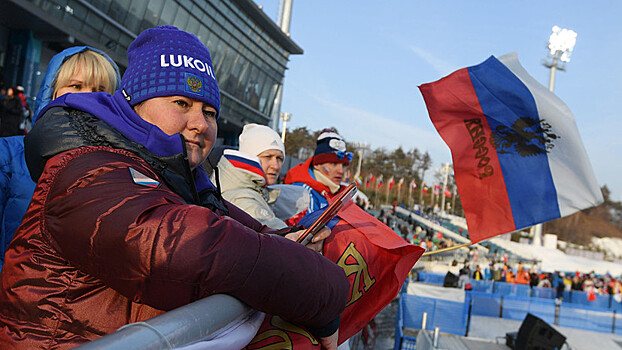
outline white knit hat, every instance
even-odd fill
[[[239,137],[239,151],[256,156],[267,150],[271,150],[273,149],[282,151],[285,156],[285,150],[283,142],[277,132],[266,126],[252,123],[244,126],[243,131]]]

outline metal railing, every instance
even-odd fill
[[[249,313],[256,312],[238,300],[230,296],[222,294],[217,294],[178,308],[143,322],[139,322],[126,325],[115,332],[80,346],[76,349],[85,350],[108,350],[138,349],[142,350],[153,349],[172,349],[196,342],[218,334],[247,317]]]

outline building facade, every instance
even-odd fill
[[[251,0],[39,0],[1,0],[0,5],[0,64],[6,86],[23,85],[28,96],[35,96],[48,63],[53,55],[70,46],[87,45],[95,47],[107,53],[124,70],[127,65],[126,50],[131,43],[142,30],[159,25],[173,25],[196,35],[210,50],[216,75],[221,91],[221,118],[219,122],[218,144],[237,145],[237,137],[245,124],[252,122],[267,125],[271,124],[273,114],[278,113],[275,98],[283,82],[290,54],[302,54],[302,49],[292,40]]]

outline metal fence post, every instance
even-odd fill
[[[558,298],[556,298],[555,301],[555,307],[554,324],[558,326],[559,326],[559,320],[561,304],[561,300]]]
[[[467,337],[469,332],[470,326],[471,315],[472,309],[472,299],[469,299],[468,315],[467,320],[465,335],[465,337]]]

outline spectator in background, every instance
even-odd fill
[[[3,102],[2,113],[0,123],[1,130],[0,136],[4,137],[20,135],[23,135],[19,127],[23,117],[23,108],[15,87],[12,87],[7,90],[7,95]]]
[[[471,281],[469,277],[470,273],[470,271],[467,265],[465,264],[461,270],[460,268],[458,282],[458,287],[467,290],[471,290],[472,286]]]
[[[550,288],[552,287],[552,283],[550,279],[550,275],[546,274],[543,278],[539,279],[538,283],[536,286],[540,288]]]
[[[271,188],[267,185],[274,185],[277,181],[285,155],[285,149],[280,137],[274,130],[264,125],[252,124],[246,124],[239,138],[239,150],[226,149],[218,162],[221,189],[223,197],[244,211],[263,224],[276,229],[281,229],[289,226],[284,222],[300,212],[306,213],[309,203],[309,195],[301,186],[282,185],[277,188]],[[290,210],[286,217],[276,217],[273,207],[278,200],[288,202],[282,206]],[[212,181],[216,182],[216,171],[212,175]]]
[[[58,96],[68,93],[75,93],[101,91],[112,94],[120,83],[120,78],[118,68],[114,62],[103,52],[87,46],[69,48],[57,54],[50,60],[39,90],[35,107],[36,113],[40,112],[46,105]],[[36,183],[32,180],[26,164],[24,152],[24,136],[13,136],[0,139],[0,174],[4,175],[0,179],[0,234],[0,265],[4,260],[4,254],[17,228],[20,224],[32,197]],[[37,121],[38,114],[34,114],[33,123]]]
[[[495,281],[501,281],[502,270],[495,265],[497,264],[493,264],[491,268],[492,268],[492,279]]]
[[[580,279],[577,275],[574,275],[572,278],[571,290],[576,291],[583,291],[583,287],[582,283]]]
[[[310,194],[311,199],[308,211],[310,213],[322,208],[328,205],[328,200],[333,198],[339,194],[346,187],[341,185],[345,167],[352,161],[353,153],[346,151],[346,144],[343,138],[333,129],[323,129],[320,133],[317,140],[314,155],[302,163],[290,169],[286,175],[285,179],[285,183],[304,187]]]
[[[540,279],[536,269],[535,268],[530,269],[529,274],[529,282],[530,288],[536,287],[540,285],[539,284]]]
[[[524,269],[522,264],[519,264],[517,270],[515,283],[522,284],[529,284],[530,280],[529,273]]]
[[[508,283],[516,283],[515,275],[510,267],[508,267],[506,271],[505,278],[505,282]]]
[[[483,280],[484,278],[483,274],[482,273],[479,265],[476,265],[476,268],[473,274],[472,278],[475,280]]]
[[[494,265],[493,263],[489,263],[488,266],[485,267],[484,272],[484,279],[488,280],[492,280],[492,274],[494,269]]]
[[[556,292],[556,298],[562,300],[563,300],[563,293],[565,289],[565,284],[564,279],[565,275],[564,272],[555,272],[553,276],[552,286],[555,288]]]

